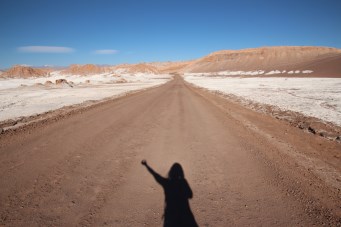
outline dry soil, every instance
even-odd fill
[[[141,92],[76,113],[56,121],[49,121],[0,135],[0,225],[14,226],[161,226],[164,203],[163,190],[140,163],[143,158],[158,172],[165,176],[174,162],[179,162],[182,166],[194,196],[190,203],[194,215],[200,226],[283,226],[340,225],[341,211],[341,179],[340,144],[303,131],[291,126],[287,123],[250,110],[224,99],[186,84],[180,77],[160,87]]]

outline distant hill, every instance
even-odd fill
[[[182,73],[185,68],[192,63],[194,62],[192,61],[181,61],[179,62],[158,62],[148,63],[148,64],[153,66],[157,68],[159,72],[164,73]]]
[[[295,71],[295,76],[302,76],[303,71],[309,71],[309,77],[341,77],[341,49],[325,47],[295,46],[281,46],[279,47],[266,47],[238,50],[221,50],[195,60],[178,62],[157,62],[133,64],[122,64],[114,66],[104,65],[85,64],[85,65],[74,64],[60,71],[61,74],[79,75],[84,76],[109,72],[118,73],[128,73],[132,74],[141,73],[157,74],[164,73],[211,73],[227,71],[251,71],[262,70],[266,73],[271,71],[286,72],[286,74],[279,73],[279,76],[287,75],[291,71]],[[61,69],[48,67],[36,68],[17,65],[3,73],[0,72],[0,76],[9,78],[20,77],[22,78],[47,76],[50,72]]]
[[[186,72],[198,73],[207,72],[232,71],[240,71],[263,70],[267,71],[274,70],[284,70],[288,71],[293,70],[310,70],[314,71],[313,74],[321,76],[341,77],[341,49],[325,47],[313,47],[291,46],[287,46],[285,47],[267,47],[239,50],[224,50],[212,53],[187,65],[184,70]]]
[[[0,75],[1,77],[10,78],[22,78],[37,77],[41,77],[48,76],[48,70],[39,69],[26,66],[16,65],[9,69],[5,72]]]
[[[71,65],[67,68],[61,71],[61,74],[80,75],[84,76],[87,75],[92,75],[97,74],[104,73],[108,71],[108,67],[103,67],[92,64],[78,65],[80,64],[74,64],[72,65]]]
[[[132,74],[137,73],[144,73],[155,74],[159,74],[160,72],[158,68],[150,64],[146,63],[141,63],[137,64],[121,64],[111,68],[117,72],[128,73]]]

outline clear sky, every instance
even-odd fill
[[[0,0],[0,68],[6,68],[16,64],[26,64],[35,66],[46,65],[53,65],[64,66],[74,63],[112,64],[157,61],[167,61],[195,59],[214,51],[225,49],[239,49],[266,46],[293,45],[341,47],[341,0],[237,0],[233,1],[201,0],[188,1],[166,0],[90,0]]]

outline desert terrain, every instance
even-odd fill
[[[157,62],[108,66],[88,65],[71,65],[62,69],[17,66],[0,73],[0,205],[0,225],[9,226],[161,226],[163,222],[164,194],[162,189],[141,163],[144,158],[154,170],[165,177],[173,163],[180,163],[193,194],[190,200],[190,208],[199,226],[341,226],[341,121],[341,49],[326,47],[265,47],[238,51],[232,50],[218,51],[198,59],[180,62]]]

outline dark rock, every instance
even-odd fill
[[[315,128],[314,130],[313,128],[309,126],[308,129],[309,132],[315,134],[316,134]]]
[[[65,79],[58,79],[55,81],[56,85],[63,86],[73,87],[71,83],[71,80],[70,82]]]
[[[67,85],[67,80],[65,79],[58,79],[55,81],[56,85],[66,83]]]

